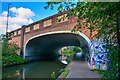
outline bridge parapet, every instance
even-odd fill
[[[42,31],[47,29],[59,27],[65,25],[71,24],[72,23],[76,23],[77,18],[73,16],[71,17],[69,18],[71,19],[66,19],[63,21],[59,22],[55,19],[60,18],[62,18],[60,17],[66,14],[65,12],[63,15],[57,14],[54,15],[46,18],[33,23],[28,25],[26,25],[24,33],[27,34],[28,34],[38,31]],[[21,36],[21,29],[23,28],[20,28],[11,32],[13,32],[13,34],[12,38],[16,37]]]

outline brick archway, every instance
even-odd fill
[[[24,58],[29,59],[27,60],[42,59],[43,56],[45,59],[45,57],[48,58],[48,56],[56,56],[60,54],[59,52],[61,51],[59,51],[62,47],[67,46],[78,46],[82,48],[84,53],[87,54],[89,54],[89,43],[90,39],[84,34],[79,32],[73,33],[70,31],[54,31],[56,32],[51,32],[37,35],[31,38],[27,41],[25,45],[24,52],[25,53]],[[38,57],[39,56],[40,56],[42,57]],[[46,50],[47,48],[47,52]]]

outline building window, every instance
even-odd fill
[[[17,34],[15,30],[14,35],[15,37]]]
[[[59,22],[56,23],[60,23],[68,21],[68,17],[67,16],[66,18],[67,14],[63,14],[65,15],[58,16],[58,20],[61,19],[61,21]],[[61,18],[66,17],[64,20],[63,22],[63,19]]]
[[[30,31],[30,27],[26,27],[28,28],[25,28],[25,32],[29,32]]]
[[[21,34],[21,30],[20,31],[19,29],[18,34]]]
[[[33,26],[33,30],[39,29],[39,24],[36,24]]]
[[[44,27],[46,27],[52,25],[52,19],[51,19],[44,21]]]

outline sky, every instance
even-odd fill
[[[45,9],[43,8],[47,5],[46,2],[11,2],[11,4],[9,8],[9,12],[8,25],[8,32],[15,30],[19,28],[21,28],[22,25],[27,25],[37,21],[53,15],[56,14],[57,14],[58,10],[57,12],[57,7],[59,6],[55,6],[53,10],[49,9]],[[0,18],[2,21],[2,23],[0,25],[0,34],[5,34],[6,30],[7,18],[8,8],[8,4],[10,3],[6,2],[2,2],[2,6],[0,7],[2,7],[2,11],[0,13]]]

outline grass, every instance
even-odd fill
[[[104,70],[94,69],[89,70],[92,71],[97,71],[99,75],[100,73],[101,77],[105,71]]]
[[[60,80],[64,80],[67,76],[69,74],[70,70],[69,70],[71,66],[70,66],[66,69],[62,69],[59,71],[64,73],[64,74],[63,78]]]

